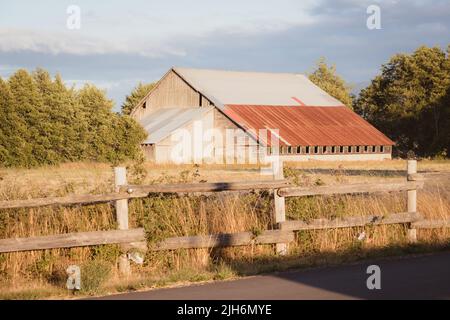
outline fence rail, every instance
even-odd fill
[[[129,261],[124,253],[131,248],[146,248],[146,236],[143,228],[128,229],[128,199],[147,197],[157,193],[206,193],[227,191],[274,190],[274,210],[275,230],[265,230],[258,234],[247,232],[167,238],[150,246],[148,250],[174,250],[184,248],[204,248],[269,244],[276,244],[276,249],[279,254],[286,254],[288,247],[288,243],[294,241],[295,231],[306,230],[358,227],[370,225],[405,224],[409,226],[408,237],[411,242],[416,241],[416,228],[435,228],[450,227],[450,220],[423,220],[421,215],[417,211],[417,190],[423,187],[423,177],[417,174],[417,162],[412,160],[408,161],[406,182],[391,183],[348,184],[344,185],[311,187],[298,187],[290,185],[283,175],[283,164],[279,163],[273,180],[236,182],[155,185],[127,185],[125,168],[115,168],[115,192],[98,195],[76,195],[35,199],[0,201],[0,209],[32,208],[45,206],[80,205],[107,202],[115,202],[118,230],[82,232],[23,238],[0,239],[0,253],[37,250],[77,247],[107,244],[119,244],[123,252],[119,261],[119,269],[124,273],[129,273]],[[286,221],[285,208],[285,198],[289,197],[365,193],[391,192],[408,191],[408,211],[384,215],[352,216],[333,219],[315,219],[311,221],[294,220]]]

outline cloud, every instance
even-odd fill
[[[116,41],[94,37],[77,35],[71,31],[61,32],[36,31],[21,29],[6,29],[0,29],[0,51],[5,52],[15,52],[26,51],[38,53],[61,54],[85,55],[120,54],[135,54],[150,57],[156,57],[166,55],[184,56],[185,52],[162,43],[148,42],[135,39]]]
[[[336,64],[338,72],[348,81],[361,87],[361,83],[365,84],[379,72],[381,64],[386,63],[393,54],[401,52],[410,52],[420,45],[439,45],[444,49],[450,42],[450,2],[437,0],[427,1],[387,1],[325,0],[309,6],[296,7],[298,0],[289,5],[287,0],[271,15],[269,7],[259,8],[256,4],[252,11],[247,7],[226,7],[228,2],[222,2],[218,9],[210,12],[195,6],[202,14],[189,12],[183,17],[184,7],[178,8],[168,17],[160,14],[162,9],[134,11],[125,13],[121,23],[131,27],[122,30],[114,15],[100,14],[98,10],[83,22],[81,32],[60,32],[22,28],[12,28],[0,30],[0,59],[3,65],[23,67],[33,69],[38,66],[46,68],[52,73],[60,72],[64,79],[87,79],[106,88],[110,97],[120,103],[139,81],[148,82],[157,80],[173,65],[179,66],[279,72],[310,72],[319,57],[325,56],[329,62]],[[366,26],[366,7],[374,2],[381,7],[382,30],[368,30]],[[106,29],[91,34],[91,23]],[[6,72],[0,68],[0,75],[5,76]],[[189,18],[195,26],[189,26]]]

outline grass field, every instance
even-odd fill
[[[290,245],[290,254],[285,257],[275,256],[272,246],[253,246],[238,248],[181,250],[170,252],[148,252],[143,266],[133,265],[133,275],[127,279],[120,278],[117,271],[118,247],[113,245],[4,254],[0,254],[0,298],[42,298],[47,297],[70,298],[74,295],[65,288],[66,275],[65,270],[71,264],[81,265],[83,290],[74,296],[91,295],[163,286],[188,282],[230,278],[263,272],[346,262],[367,257],[433,250],[449,247],[450,233],[448,229],[426,230],[419,231],[419,243],[414,246],[407,244],[405,226],[395,225],[347,229],[297,232],[296,242]],[[130,227],[144,226],[151,244],[166,237],[242,231],[258,231],[272,228],[272,198],[265,193],[253,193],[245,195],[227,194],[208,197],[157,197],[130,201]],[[5,200],[112,191],[113,175],[111,165],[95,163],[73,163],[59,166],[33,169],[0,169],[0,200]],[[0,238],[21,237],[71,232],[110,229],[115,227],[114,210],[109,204],[78,207],[0,210]],[[295,183],[301,185],[330,185],[343,183],[385,181],[404,181],[406,162],[402,160],[377,162],[320,162],[286,163],[285,175]],[[287,202],[287,217],[293,219],[306,219],[352,215],[378,214],[406,211],[406,196],[402,193],[385,195],[290,198]],[[272,179],[261,175],[259,167],[248,165],[223,166],[215,165],[196,166],[190,165],[179,166],[146,164],[138,166],[130,164],[128,170],[129,183],[209,182]],[[429,218],[450,218],[450,161],[419,161],[418,170],[426,175],[426,188],[418,194],[418,210]],[[361,242],[357,237],[363,230],[367,237]]]

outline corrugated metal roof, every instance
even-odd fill
[[[224,111],[229,117],[247,130],[272,129],[279,129],[280,145],[305,146],[354,145],[393,145],[394,143],[382,133],[348,108],[344,106],[330,108],[321,106],[316,107],[306,106],[278,106],[256,105],[226,105]],[[270,145],[270,137],[266,144]]]
[[[172,132],[181,127],[200,117],[214,108],[212,107],[180,108],[177,108],[165,108],[159,109],[143,118],[140,122],[144,129],[148,132],[148,136],[144,144],[152,144],[157,143],[169,136]]]
[[[219,103],[222,105],[232,104],[251,105],[271,105],[294,106],[302,105],[332,107],[341,105],[343,104],[315,85],[305,76],[300,74],[284,73],[245,72],[231,71],[182,68],[173,68],[174,71],[195,88],[215,103]]]

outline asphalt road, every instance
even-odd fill
[[[349,265],[280,273],[249,277],[236,280],[210,283],[173,288],[161,289],[108,296],[100,299],[135,299],[140,300],[144,299],[161,300],[165,299],[182,300],[210,300],[225,299],[229,300],[250,299],[262,300],[267,299],[285,299],[289,300],[306,299],[450,299],[450,252],[446,252],[427,255],[403,257],[384,260],[365,262]],[[368,276],[366,268],[370,265],[379,265],[381,273],[381,289],[368,290],[366,283]]]

